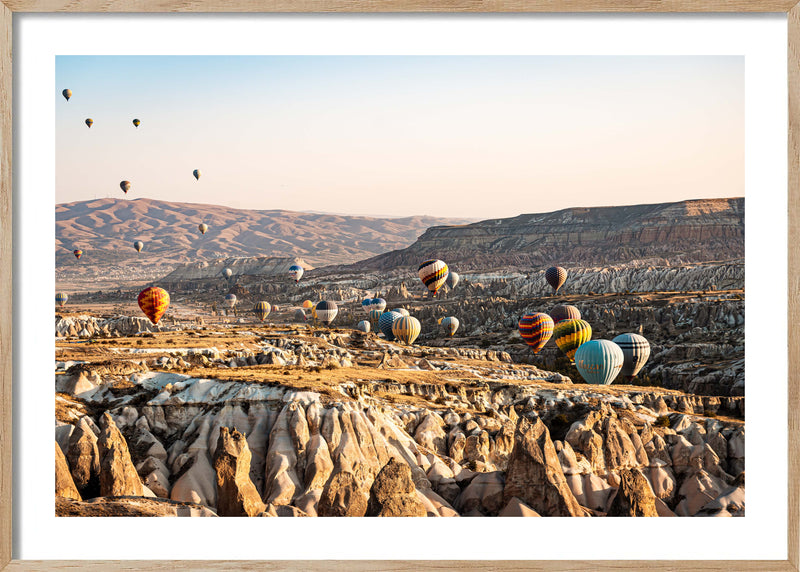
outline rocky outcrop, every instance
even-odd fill
[[[426,516],[425,506],[417,499],[416,489],[411,476],[411,471],[408,465],[393,458],[380,471],[372,484],[367,509],[365,516],[392,517]]]
[[[55,493],[56,497],[62,497],[80,501],[82,499],[74,483],[65,456],[56,442],[55,449]]]
[[[70,437],[66,457],[69,463],[71,474],[76,486],[84,492],[84,496],[91,498],[99,495],[100,457],[96,437],[87,417],[83,417],[76,425]]]
[[[221,427],[214,459],[214,466],[216,473],[217,497],[217,515],[222,516],[254,516],[264,511],[265,507],[249,475],[250,471],[251,455],[244,435],[235,429],[231,431],[226,427]]]
[[[188,503],[183,503],[160,499],[136,497],[97,498],[82,502],[56,497],[56,516],[69,517],[101,517],[105,516],[122,517],[133,517],[142,516],[153,517],[157,516],[166,517],[217,517],[215,513],[206,507]]]
[[[126,440],[117,427],[109,413],[105,412],[101,418],[102,431],[97,443],[100,461],[100,495],[105,497],[128,496],[144,496],[144,487],[132,462]]]
[[[648,482],[638,469],[623,469],[618,472],[619,487],[612,501],[607,516],[619,516],[652,517],[658,516],[655,503],[656,498]]]
[[[366,514],[369,497],[359,485],[357,478],[351,472],[339,472],[332,477],[323,490],[319,503],[318,516],[362,516]]]

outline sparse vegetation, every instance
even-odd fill
[[[659,416],[656,420],[654,424],[654,426],[659,427],[663,427],[667,428],[670,427],[671,423],[669,418],[670,417],[665,415],[663,416]]]

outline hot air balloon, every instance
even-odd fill
[[[89,129],[90,128],[91,128],[93,124],[93,120],[91,118],[87,118],[86,120],[85,118],[85,123]]]
[[[202,223],[198,225],[198,229],[200,232],[200,233],[204,235],[205,234],[209,227],[204,223]]]
[[[370,308],[372,310],[376,309],[382,312],[386,309],[387,303],[385,299],[381,298],[373,298]]]
[[[79,249],[75,249],[77,250],[73,250],[73,253],[76,258],[76,259],[80,259],[83,253],[83,251]]]
[[[124,180],[120,182],[120,187],[126,195],[128,191],[129,191],[131,187],[131,183],[128,181]]]
[[[304,270],[302,266],[294,264],[290,267],[289,272],[292,278],[293,278],[297,284],[304,274]]]
[[[621,373],[627,381],[631,381],[639,372],[649,358],[651,350],[650,345],[647,339],[639,334],[631,333],[627,333],[616,336],[612,341],[618,345],[623,352],[624,360],[621,371]]]
[[[309,300],[305,300],[302,305],[302,307],[306,309],[310,309],[313,308],[314,304]]]
[[[556,293],[560,287],[564,284],[567,278],[567,271],[561,267],[550,267],[545,272],[545,278],[548,283],[553,289]]]
[[[137,129],[141,122],[139,119],[133,119],[132,122]]]
[[[555,305],[549,313],[555,324],[561,321],[569,319],[581,319],[581,314],[577,307],[570,305]]]
[[[262,321],[264,321],[270,313],[271,307],[269,303],[265,301],[261,301],[254,305],[254,312],[258,318]]]
[[[534,353],[538,353],[542,349],[553,334],[554,326],[553,320],[548,314],[536,312],[523,316],[518,323],[519,332],[525,342],[530,346]]]
[[[380,317],[378,323],[380,330],[388,341],[393,341],[395,337],[392,331],[392,327],[395,320],[404,317],[398,313],[393,311],[388,312],[383,312]]]
[[[368,317],[374,329],[378,327],[379,319],[383,312],[376,308],[375,308],[370,311]]]
[[[63,97],[64,97],[68,102],[72,95],[72,93],[70,89],[64,89],[62,92]]]
[[[361,306],[362,310],[363,310],[368,313],[369,313],[372,308],[371,307],[372,300],[371,298],[367,298],[363,300],[362,299]]]
[[[223,269],[221,273],[226,279],[230,279],[233,273],[231,269],[227,267]]]
[[[418,273],[421,280],[432,294],[435,295],[445,282],[448,272],[447,264],[440,260],[433,259],[425,261],[419,266]]]
[[[357,327],[358,330],[364,333],[369,333],[371,329],[371,325],[369,321],[365,320],[363,320],[358,322]]]
[[[200,170],[196,169],[193,171],[193,175],[198,181],[201,175],[201,174]]]
[[[225,304],[228,308],[232,308],[236,305],[237,301],[237,298],[235,294],[229,293],[224,297]]]
[[[136,240],[133,244],[134,247],[137,252],[141,252],[142,248],[143,250],[144,243],[141,241]]]
[[[440,321],[440,325],[447,331],[450,336],[453,336],[457,330],[460,324],[459,320],[455,317],[446,317]]]
[[[338,308],[335,302],[323,300],[315,305],[316,315],[319,320],[326,325],[330,325],[338,313]]]
[[[408,316],[410,315],[409,311],[404,308],[398,308],[393,310],[391,310],[398,313],[402,315],[403,316]]]
[[[297,322],[305,322],[307,318],[305,312],[301,309],[297,309],[294,314],[294,321]]]
[[[61,307],[62,307],[66,304],[68,300],[68,296],[65,292],[60,292],[56,294],[55,299],[56,303]]]
[[[158,287],[149,287],[140,292],[138,299],[139,306],[143,312],[150,320],[153,324],[157,324],[169,306],[170,300],[169,294],[163,289]]]
[[[581,345],[575,353],[575,365],[581,375],[587,383],[592,384],[606,385],[611,384],[621,370],[624,360],[623,350],[610,340],[592,340]]]
[[[460,277],[459,274],[451,270],[447,276],[446,283],[450,289],[454,289],[460,281]]]
[[[392,331],[394,335],[398,340],[407,345],[411,345],[419,335],[421,331],[421,325],[418,319],[410,316],[408,317],[400,317],[393,322]]]
[[[592,331],[590,324],[584,320],[568,319],[559,322],[554,328],[553,333],[553,337],[559,349],[564,353],[572,360],[574,359],[575,351],[584,343],[591,339]]]

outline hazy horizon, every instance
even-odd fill
[[[428,216],[482,220],[579,207],[629,205],[744,196],[744,59],[737,56],[414,56],[147,56],[58,56],[56,63],[56,203],[124,197],[118,182],[132,181],[128,197],[222,205],[240,209],[277,210],[389,218]],[[60,94],[66,87],[74,93],[68,103]],[[191,175],[194,168],[203,172],[199,182]],[[143,121],[137,130],[130,122],[134,117]],[[88,116],[95,121],[90,130],[83,122]]]

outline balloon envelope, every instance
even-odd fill
[[[85,125],[86,124],[88,128],[92,128],[91,127],[93,123],[93,121],[91,118],[87,118],[85,121]]]
[[[200,170],[196,169],[193,171],[193,175],[198,181],[201,175],[201,174]]]
[[[227,267],[222,270],[222,275],[227,279],[231,278],[231,277],[233,273],[231,269]]]
[[[135,241],[133,244],[134,247],[137,252],[141,252],[142,248],[143,250],[144,243],[141,241]]]
[[[56,303],[61,307],[62,307],[66,304],[68,300],[68,296],[65,292],[60,292],[56,294],[55,299]]]
[[[446,317],[440,321],[440,325],[447,331],[450,336],[453,336],[457,330],[460,324],[459,320],[455,317]]]
[[[361,304],[362,310],[363,310],[368,313],[372,309],[371,306],[372,301],[371,297],[366,299],[362,300]]]
[[[398,308],[393,310],[391,310],[398,313],[402,315],[403,316],[408,316],[410,315],[409,311],[404,308]]]
[[[157,324],[169,306],[170,300],[169,294],[163,289],[158,287],[149,287],[140,292],[138,299],[138,303],[140,308],[153,324]]]
[[[545,273],[545,279],[555,292],[564,284],[567,278],[567,271],[561,267],[549,267]]]
[[[134,126],[138,128],[141,122],[139,119],[133,119],[132,122]]]
[[[587,342],[591,339],[592,329],[589,323],[583,320],[568,319],[562,321],[555,325],[553,332],[553,337],[559,349],[564,353],[572,360],[576,351],[583,343]]]
[[[76,259],[80,259],[83,253],[82,250],[78,249],[77,249],[73,251],[73,253],[76,258]]]
[[[377,328],[379,320],[383,312],[375,307],[374,309],[370,310],[368,317],[374,328]]]
[[[315,308],[317,319],[318,319],[325,324],[329,325],[335,318],[338,313],[338,307],[335,302],[323,300],[316,304]]]
[[[299,265],[292,265],[289,270],[291,277],[298,283],[304,273],[304,268]]]
[[[553,334],[554,326],[552,318],[548,314],[536,312],[526,315],[521,318],[518,324],[520,334],[525,342],[530,346],[534,353],[538,353],[544,346]]]
[[[254,312],[258,318],[262,321],[264,321],[271,311],[271,307],[269,303],[265,301],[259,301],[254,307]]]
[[[120,187],[123,191],[123,192],[127,194],[131,187],[131,183],[128,181],[126,181],[125,180],[120,182]]]
[[[72,93],[70,89],[64,89],[62,92],[63,97],[64,97],[68,102],[72,95]]]
[[[637,375],[649,358],[651,351],[650,345],[647,339],[638,334],[632,333],[626,333],[617,336],[612,341],[620,347],[623,353],[624,359],[621,374],[626,377],[629,381]]]
[[[297,309],[294,314],[294,321],[297,322],[305,322],[306,320],[306,316],[305,312],[301,309]]]
[[[202,223],[198,225],[198,230],[202,233],[200,234],[205,234],[209,227],[204,223]]]
[[[309,300],[305,300],[302,305],[304,309],[310,309],[315,305]]]
[[[445,282],[448,274],[448,269],[447,264],[440,260],[436,259],[431,259],[423,262],[418,269],[418,275],[427,288],[435,295]]]
[[[557,305],[548,313],[556,324],[561,321],[569,319],[581,319],[581,314],[577,307],[570,305]]]
[[[395,337],[392,331],[392,328],[394,321],[404,316],[396,312],[390,311],[381,314],[378,323],[379,328],[388,341],[393,341]]]
[[[419,335],[421,331],[421,323],[414,317],[403,317],[401,316],[393,322],[392,331],[396,338],[405,344],[409,345],[413,343]]]
[[[459,274],[451,270],[448,274],[446,281],[449,288],[454,289],[460,281],[460,277]]]
[[[370,308],[372,310],[376,309],[382,312],[386,309],[387,303],[383,298],[373,298]]]
[[[365,320],[363,320],[358,322],[357,327],[358,330],[364,333],[369,333],[371,329],[371,325],[369,321]]]
[[[575,365],[581,375],[587,383],[605,385],[611,384],[621,370],[624,358],[622,349],[616,344],[608,340],[593,340],[580,345],[575,354]]]
[[[225,296],[225,304],[228,308],[232,308],[236,305],[237,301],[237,296],[231,293]]]

